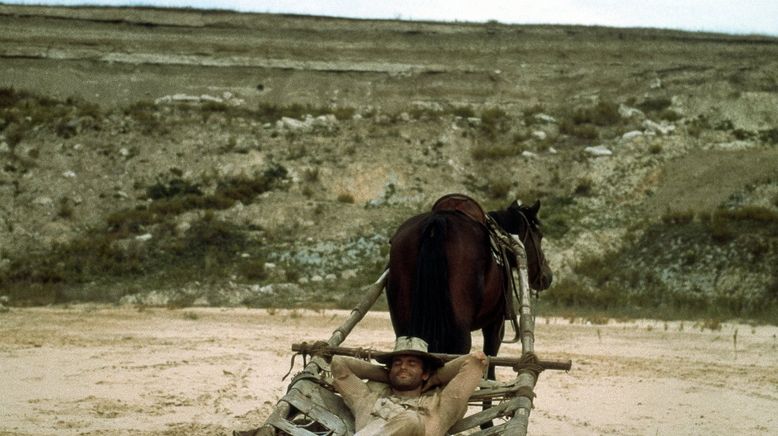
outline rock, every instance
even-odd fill
[[[333,127],[337,124],[337,118],[332,114],[327,114],[325,115],[321,115],[315,118],[311,118],[310,121],[306,120],[307,124],[315,128],[320,127],[328,128],[329,129]]]
[[[34,205],[48,207],[53,205],[53,201],[50,197],[44,196],[39,196],[41,197],[36,197],[32,202]]]
[[[286,295],[292,295],[299,294],[303,292],[302,288],[298,285],[294,283],[276,283],[263,286],[259,289],[259,293],[268,295],[270,294],[277,295],[281,294]]]
[[[444,110],[443,106],[437,102],[415,101],[412,104],[415,109],[439,113],[443,112]]]
[[[552,154],[556,154],[559,152],[553,147],[549,147],[548,150],[549,153]]]
[[[154,104],[157,105],[166,104],[171,102],[172,100],[171,96],[162,96],[164,97],[160,97],[154,100]]]
[[[335,281],[337,278],[338,277],[334,274],[332,273],[325,275],[325,280],[328,281]]]
[[[200,96],[200,101],[207,102],[219,103],[223,103],[225,101],[221,98],[212,96],[204,94]]]
[[[643,121],[642,125],[646,130],[663,135],[667,135],[675,131],[675,127],[673,124],[668,123],[664,121],[658,123],[648,119]]]
[[[662,82],[660,78],[655,78],[650,82],[649,87],[652,89],[658,89],[662,87]]]
[[[645,118],[645,114],[640,110],[636,108],[629,107],[625,105],[621,104],[618,109],[619,114],[623,118],[641,118],[639,119]]]
[[[143,242],[151,240],[153,236],[149,233],[147,233],[145,234],[136,236],[134,239],[138,241],[142,241]]]
[[[548,137],[547,136],[546,132],[539,130],[531,132],[531,135],[534,139],[541,140],[541,141],[546,139]]]
[[[179,222],[176,226],[176,234],[179,236],[183,236],[191,227],[191,222],[187,221],[181,221],[183,222]]]
[[[537,154],[533,152],[527,151],[526,150],[521,153],[522,158],[523,157],[528,158],[533,158],[537,157]]]
[[[0,154],[7,154],[11,151],[9,146],[6,141],[0,141]]]
[[[541,122],[551,124],[556,124],[558,121],[553,117],[549,115],[542,113],[538,113],[534,115],[534,119]]]
[[[308,132],[314,129],[324,129],[331,130],[337,125],[337,118],[332,114],[328,114],[326,115],[321,115],[315,118],[309,115],[306,115],[305,120],[299,120],[287,117],[283,117],[278,121],[276,123],[276,128],[280,130],[283,129],[290,131],[295,131]]]
[[[357,271],[354,269],[348,269],[343,271],[342,271],[340,275],[341,279],[346,280],[351,279],[357,277]]]
[[[591,146],[584,149],[585,152],[593,156],[598,157],[610,156],[613,154],[611,150],[606,147],[602,145],[597,146]]]
[[[75,172],[70,170],[69,170],[62,173],[63,177],[68,178],[74,178],[77,176]]]
[[[178,102],[199,102],[200,98],[196,96],[194,96],[183,94],[176,94],[171,97],[171,101]]]
[[[643,136],[643,132],[635,130],[636,131],[630,131],[623,134],[621,138],[622,141],[630,141],[638,137]]]
[[[477,127],[480,126],[482,121],[481,118],[477,117],[469,117],[466,119],[469,125],[473,127]]]

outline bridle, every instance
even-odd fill
[[[531,234],[532,223],[526,215],[521,209],[522,208],[517,208],[519,214],[523,220],[526,226],[525,227],[524,235],[519,235],[521,239],[523,245],[527,250],[527,243],[528,239],[531,239],[532,244],[532,249],[534,253],[538,264],[538,268],[540,269],[540,265],[542,262],[542,254],[538,242]]]

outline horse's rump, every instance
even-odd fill
[[[492,260],[485,227],[457,208],[418,215],[402,224],[393,238],[390,256],[390,271],[387,293],[392,321],[397,335],[418,336],[428,341],[431,350],[450,352],[468,352],[470,347],[469,332],[474,328],[481,328],[473,323],[484,316],[485,312],[501,314],[501,298],[483,295],[487,289],[502,288],[501,277]]]

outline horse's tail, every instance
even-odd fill
[[[445,248],[445,243],[447,224],[445,214],[434,214],[424,221],[421,237],[416,269],[416,279],[412,294],[411,335],[420,337],[428,342],[430,351],[435,352],[445,351],[447,347],[446,341],[455,330],[455,324],[448,279],[448,265]]]

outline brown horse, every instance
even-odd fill
[[[458,354],[470,353],[471,346],[471,331],[481,329],[484,337],[484,353],[495,357],[499,350],[504,332],[505,302],[505,291],[509,278],[502,266],[498,264],[491,250],[484,211],[473,199],[460,194],[451,194],[438,199],[432,211],[408,219],[398,229],[391,241],[387,295],[392,323],[397,336],[417,336],[427,341],[431,352]],[[538,218],[539,202],[527,208],[516,201],[503,210],[490,212],[490,216],[508,233],[515,234],[522,240],[527,254],[528,274],[531,287],[538,290],[547,289],[553,278],[541,248],[542,235]],[[489,375],[494,380],[494,369],[490,368]]]

